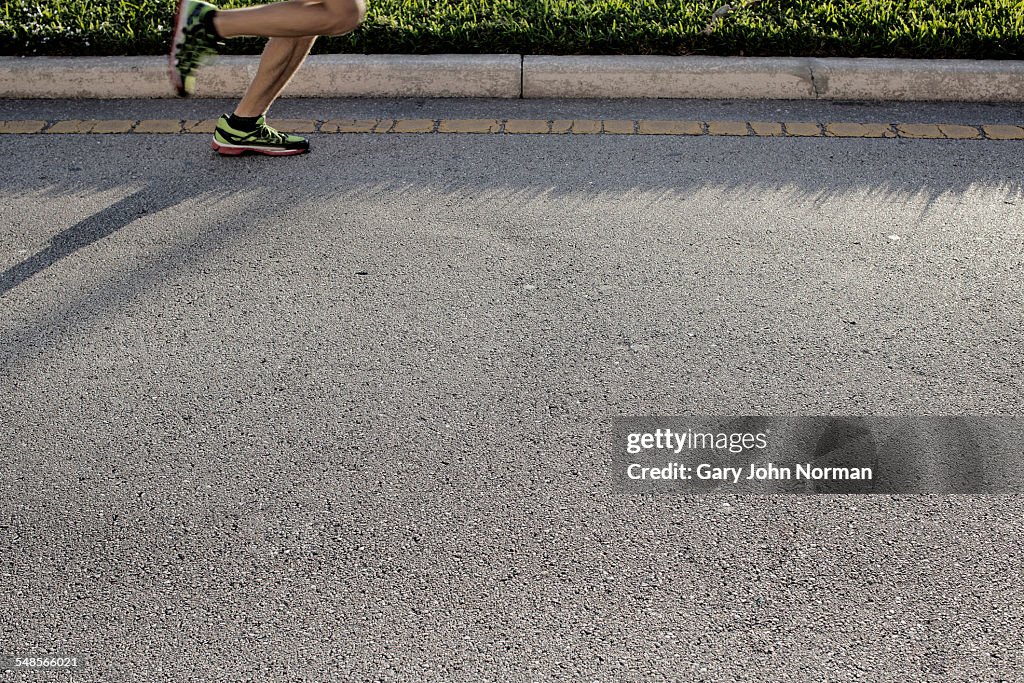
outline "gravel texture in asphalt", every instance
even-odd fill
[[[77,654],[86,660],[73,681],[509,680],[686,681],[1013,681],[1023,669],[1020,496],[634,496],[613,493],[608,468],[612,415],[1015,414],[1021,405],[1022,142],[525,136],[312,136],[313,154],[290,159],[217,159],[203,136],[4,136],[0,181],[0,532],[0,645],[6,654]],[[345,112],[408,116],[415,103],[348,103]],[[478,115],[496,103],[427,103],[436,116]],[[97,116],[99,104],[52,103],[45,118]],[[555,103],[565,114],[611,116],[615,104]],[[322,103],[280,103],[280,116],[320,115]],[[66,674],[9,672],[4,680],[67,680]],[[0,115],[29,118],[25,103],[5,102]],[[133,117],[153,116],[155,103],[130,104]],[[923,106],[907,117],[922,122],[935,110]],[[996,120],[971,109],[960,120]]]

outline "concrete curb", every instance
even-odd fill
[[[409,97],[765,99],[1024,102],[1024,62],[1013,61],[787,58],[612,56],[426,55],[313,55],[284,93],[291,97]],[[161,57],[47,58],[0,57],[0,98],[157,98],[174,96],[166,77],[166,60]],[[202,69],[197,97],[239,97],[256,70],[257,57],[224,56]]]
[[[523,66],[523,97],[664,97],[710,99],[792,99],[1007,102],[1024,101],[1024,62],[1012,61],[813,58],[788,58],[608,56],[550,57],[525,56]]]
[[[517,98],[521,96],[522,61],[520,55],[315,55],[310,58],[286,90],[289,97],[476,97]]]
[[[628,56],[525,56],[523,62],[523,97],[528,98],[657,98],[734,99],[813,99],[815,94],[811,75],[805,59],[793,58],[692,57]]]
[[[872,99],[906,101],[942,101],[1015,102],[1024,101],[1024,62],[1004,60],[928,60],[817,58],[807,60],[820,99],[843,100]]]
[[[519,55],[357,55],[312,55],[289,85],[285,95],[292,97],[474,97],[517,98],[521,96],[522,60]],[[85,98],[104,99],[167,98],[175,96],[167,76],[167,59],[162,57],[90,57],[68,58],[34,57],[0,57],[0,98]],[[198,79],[196,97],[240,97],[255,73],[259,58],[252,56],[220,56],[204,67]]]

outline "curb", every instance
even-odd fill
[[[791,58],[608,56],[553,57],[524,56],[523,97],[632,97],[639,98],[662,97],[708,99],[759,99],[1014,102],[1024,101],[1024,63],[1016,61],[817,58]]]
[[[468,55],[312,55],[285,92],[287,97],[477,97],[500,98],[658,98],[1024,102],[1024,61],[724,57]],[[53,99],[58,98],[132,99],[173,97],[163,57],[0,57],[0,97]],[[239,97],[256,71],[257,56],[223,56],[202,69],[196,97]]]
[[[523,60],[523,98],[657,98],[730,99],[815,99],[815,92],[806,59],[797,58],[685,57],[632,56],[525,56]]]
[[[517,98],[521,96],[522,60],[519,55],[357,55],[311,55],[289,85],[284,95],[290,97],[476,97]],[[64,98],[123,99],[176,97],[167,77],[167,58],[148,57],[0,57],[0,97],[53,99]],[[258,56],[219,56],[199,72],[196,98],[240,97],[256,72]]]

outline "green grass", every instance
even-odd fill
[[[365,25],[348,37],[318,40],[317,52],[418,53],[638,54],[678,54],[962,58],[1020,58],[1024,53],[1024,0],[766,0],[730,13],[709,33],[703,32],[713,11],[727,0],[676,2],[649,0],[370,0]],[[0,55],[92,55],[163,54],[166,48],[173,14],[172,0],[4,0],[0,15]],[[262,40],[230,40],[228,52],[241,54],[259,52]],[[260,4],[247,0],[230,0],[223,8]]]

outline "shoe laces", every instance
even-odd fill
[[[256,132],[259,134],[259,137],[269,139],[275,144],[283,144],[286,140],[287,136],[267,124],[264,120],[258,124]]]

